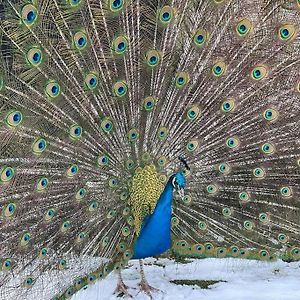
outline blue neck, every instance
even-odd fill
[[[173,181],[169,180],[157,203],[155,210],[154,209],[153,216],[156,212],[156,211],[160,209],[161,208],[169,209],[171,210],[173,195],[173,187],[172,182]]]

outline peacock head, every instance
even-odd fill
[[[179,194],[183,199],[184,195],[184,189],[186,185],[186,180],[184,175],[183,172],[178,172],[172,176],[171,179],[173,187],[178,191]]]
[[[184,189],[186,185],[185,173],[184,172],[188,170],[189,172],[190,168],[188,165],[187,161],[183,156],[179,156],[178,158],[180,161],[182,166],[182,170],[180,171],[179,171],[172,176],[171,177],[171,181],[173,186],[178,192],[181,198],[184,198]]]

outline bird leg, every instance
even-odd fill
[[[151,291],[152,292],[159,292],[160,290],[149,285],[149,284],[146,279],[143,267],[143,262],[140,258],[139,262],[140,266],[141,282],[139,283],[140,289],[140,290],[144,292],[152,299]]]
[[[117,286],[114,292],[114,294],[116,294],[121,297],[123,296],[127,296],[131,298],[132,298],[132,294],[131,296],[128,291],[128,286],[126,286],[122,278],[121,271],[120,267],[118,270],[118,281]]]

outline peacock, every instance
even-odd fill
[[[167,255],[173,257],[233,257],[271,261],[278,258],[291,261],[300,259],[300,49],[300,0],[2,0],[0,4],[0,292],[0,299],[68,299],[79,290],[103,278],[113,271],[119,273],[116,294],[130,296],[120,273],[131,259],[139,259],[141,268],[140,289],[150,296],[157,291],[146,280],[142,259],[151,256]]]

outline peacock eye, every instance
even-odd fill
[[[285,42],[290,40],[294,38],[296,35],[296,30],[294,25],[290,24],[283,24],[278,30],[278,35],[279,39]]]
[[[77,243],[81,243],[85,240],[86,236],[86,233],[84,232],[80,232],[77,237]]]
[[[267,223],[269,220],[269,218],[267,214],[265,213],[260,213],[259,216],[259,221],[263,223]]]
[[[226,142],[226,146],[231,149],[234,149],[238,147],[240,143],[238,138],[236,137],[231,137],[227,139]]]
[[[48,180],[45,176],[44,178],[42,178],[38,181],[36,189],[38,190],[36,191],[42,191],[46,189],[48,185]]]
[[[260,66],[257,66],[252,70],[251,75],[252,79],[256,80],[257,81],[258,81],[264,78],[268,75],[268,72],[266,67],[262,65],[258,65]]]
[[[253,174],[256,178],[260,179],[264,178],[266,174],[264,170],[265,169],[260,168],[256,168],[253,170]]]
[[[292,196],[292,191],[291,187],[285,186],[286,187],[282,187],[280,190],[280,192],[282,196],[287,198]]]
[[[70,127],[69,134],[71,138],[71,139],[76,140],[80,139],[82,136],[82,127],[78,125],[74,125]]]
[[[88,209],[90,212],[93,212],[97,210],[99,205],[98,206],[98,202],[97,201],[93,201],[90,205]]]
[[[113,88],[113,93],[116,97],[120,98],[125,96],[127,93],[128,88],[126,82],[124,81],[116,81],[118,82],[114,83]]]
[[[271,154],[275,152],[275,149],[273,145],[269,143],[266,143],[262,145],[261,148],[262,152],[266,154]]]
[[[9,203],[4,209],[4,217],[8,219],[12,217],[14,216],[12,215],[14,215],[16,211],[16,207],[17,207],[15,203]]]
[[[217,250],[217,257],[224,257],[226,254],[226,249],[222,247],[219,247]]]
[[[211,195],[213,195],[217,193],[218,191],[218,187],[214,184],[209,184],[206,188],[207,193]]]
[[[252,230],[254,225],[252,221],[246,220],[243,224],[245,229],[248,230]]]
[[[69,1],[69,5],[73,7],[76,7],[80,5],[83,0],[67,0]]]
[[[230,173],[231,169],[230,165],[227,163],[221,163],[218,167],[219,172],[223,174],[224,175],[226,175]]]
[[[275,109],[271,108],[267,109],[263,112],[263,115],[264,119],[270,122],[273,122],[277,120],[279,114],[278,113]]]
[[[239,198],[242,204],[243,203],[248,203],[250,200],[250,193],[246,192],[242,192],[240,193],[239,194]]]
[[[59,262],[59,269],[62,270],[66,268],[67,264],[66,260],[65,259],[61,259]]]
[[[37,20],[38,15],[37,8],[31,4],[28,4],[24,6],[21,13],[23,23],[28,26],[32,26]]]
[[[108,133],[112,131],[113,129],[113,124],[111,120],[109,118],[105,117],[106,118],[103,118],[100,124],[100,126],[103,131],[103,132]]]
[[[10,167],[6,166],[7,167],[3,167],[0,172],[0,183],[6,183],[10,181],[14,176],[14,169]]]
[[[208,40],[209,34],[208,36],[208,32],[204,29],[198,29],[195,33],[193,37],[193,41],[196,46],[199,47],[203,46]]]
[[[236,29],[237,34],[241,37],[245,37],[251,30],[252,28],[252,24],[250,20],[248,19],[243,19],[237,24]]]
[[[86,194],[86,189],[84,188],[80,188],[77,192],[75,196],[76,200],[80,200],[84,198]]]
[[[123,2],[123,0],[110,0],[110,10],[113,12],[118,12],[122,10],[124,5]]]
[[[46,86],[46,87],[45,91],[47,96],[51,99],[57,98],[60,95],[61,91],[60,85],[56,82],[54,81],[50,81]]]
[[[31,288],[32,287],[34,283],[34,279],[30,276],[28,277],[24,280],[24,286],[27,288]]]
[[[22,236],[21,241],[21,245],[22,247],[27,246],[31,239],[31,235],[28,233],[26,233]]]
[[[161,156],[157,161],[158,166],[160,167],[164,167],[165,166],[167,162],[167,158],[165,156]]]
[[[227,100],[226,100],[222,103],[221,108],[222,111],[226,113],[231,112],[233,111],[235,107],[235,103],[234,99],[229,99]]]
[[[198,224],[198,228],[203,231],[205,231],[207,228],[208,227],[206,222],[202,221],[199,221]]]
[[[288,239],[289,239],[287,235],[283,233],[280,233],[278,236],[278,240],[279,242],[285,244],[283,243],[287,243]]]
[[[83,280],[82,279],[78,279],[76,282],[76,286],[78,287],[82,286],[83,282]]]
[[[109,158],[109,156],[105,154],[100,154],[98,157],[97,161],[98,165],[98,166],[103,167],[108,166],[110,161]]]
[[[214,248],[213,244],[208,242],[209,243],[205,243],[205,249],[206,251],[210,251],[214,249]]]
[[[87,74],[85,78],[85,82],[84,80],[86,87],[90,90],[95,90],[98,85],[98,75],[96,73],[92,72],[88,74]]]
[[[155,106],[157,101],[153,97],[149,96],[150,97],[146,97],[143,101],[143,106],[145,110],[149,112],[153,110]]]
[[[52,220],[52,219],[55,215],[55,210],[52,208],[51,208],[47,210],[45,214],[45,217],[44,218],[46,222],[48,222]]]
[[[216,62],[215,63],[212,68],[212,73],[215,77],[219,77],[223,75],[224,74],[226,70],[226,66],[224,61],[222,60],[220,60]]]
[[[7,114],[5,121],[6,125],[10,128],[15,128],[21,124],[23,117],[22,118],[22,113],[18,111],[14,111]]]
[[[71,227],[71,225],[70,221],[66,221],[62,223],[60,230],[62,233],[65,233],[69,231]]]
[[[297,247],[293,247],[291,250],[292,255],[297,258],[299,257],[300,253],[300,249]]]
[[[123,201],[126,201],[127,200],[129,195],[127,191],[123,191],[120,195],[120,199]],[[123,211],[123,215],[124,213],[128,208],[129,207],[125,207]]]
[[[171,223],[172,227],[174,227],[178,226],[180,222],[178,218],[174,216],[171,218]]]
[[[40,65],[42,61],[42,51],[39,49],[35,47],[33,47],[27,52],[26,57],[27,61],[31,66],[36,67]]]
[[[4,260],[1,269],[0,267],[1,271],[5,272],[11,270],[13,265],[12,260],[9,258],[8,258]]]
[[[190,77],[188,73],[186,72],[180,72],[176,74],[175,83],[176,81],[176,87],[179,89],[181,89],[187,85],[190,80]]]
[[[185,195],[182,200],[185,205],[190,205],[192,202],[192,197],[189,195]]]
[[[41,258],[45,258],[47,256],[48,250],[47,248],[43,248],[40,250],[39,257]]]
[[[66,173],[67,177],[73,177],[78,173],[79,169],[79,168],[76,164],[72,164],[74,165],[71,165],[68,169]]]
[[[123,236],[127,237],[128,236],[129,236],[131,232],[128,226],[124,226],[122,229],[122,232]]]
[[[222,211],[223,216],[226,218],[230,217],[232,214],[232,212],[230,208],[223,208]]]
[[[35,155],[39,155],[43,153],[46,149],[47,147],[47,143],[45,139],[43,138],[37,138],[32,145],[32,150]]]
[[[172,7],[168,6],[165,6],[161,8],[159,12],[159,19],[162,25],[166,26],[167,25],[173,20],[174,16],[174,9]]]
[[[125,163],[125,165],[127,169],[128,170],[132,170],[135,166],[135,164],[133,160],[132,159],[128,159]],[[129,136],[128,137],[129,139]]]
[[[93,283],[96,279],[96,276],[92,274],[93,275],[89,275],[88,280],[89,283]]]
[[[110,177],[108,184],[109,182],[109,187],[114,188],[118,187],[119,185],[119,180],[115,177],[111,178]]]
[[[231,246],[231,248],[230,249],[232,254],[234,255],[238,254],[239,250],[240,249],[236,246]]]
[[[134,142],[137,141],[138,137],[139,139],[139,134],[137,130],[134,128],[130,130],[127,135],[130,142]]]
[[[193,106],[189,108],[186,114],[187,118],[187,120],[192,121],[196,120],[201,114],[200,109],[197,105],[193,105]]]
[[[199,144],[198,140],[193,140],[189,142],[188,142],[186,146],[186,148],[188,151],[189,152],[194,152],[197,148],[198,150]]]
[[[120,55],[125,53],[127,51],[128,47],[128,41],[127,37],[123,36],[119,36],[115,38],[112,43],[112,48],[115,53]]]
[[[157,66],[159,64],[160,60],[160,53],[156,50],[149,50],[146,54],[146,59],[148,66],[153,67]]]
[[[168,129],[165,127],[160,127],[158,130],[157,135],[158,139],[163,140],[167,137],[168,133]]]
[[[74,34],[73,41],[75,46],[78,50],[82,50],[86,48],[87,44],[87,36],[85,32],[79,31]]]
[[[259,253],[260,257],[263,259],[268,259],[270,255],[268,251],[266,250],[261,250]]]

